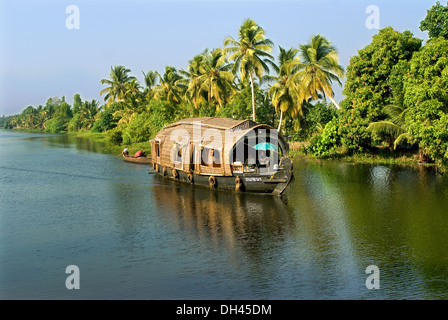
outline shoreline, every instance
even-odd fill
[[[422,167],[434,169],[436,173],[444,174],[448,173],[448,168],[442,165],[438,165],[434,163],[421,163],[418,159],[417,154],[410,151],[398,153],[383,150],[378,153],[367,152],[360,154],[345,154],[340,152],[328,157],[316,157],[306,153],[303,147],[307,142],[290,142],[290,148],[289,153],[292,158],[300,157],[309,160],[320,161],[331,160],[354,164],[398,165],[404,167],[417,168]],[[86,131],[79,131],[77,132],[72,132],[58,133],[78,138],[88,139],[95,142],[105,143],[104,151],[111,154],[120,155],[125,145],[124,143],[118,143],[113,141],[104,133],[94,133]],[[143,150],[147,155],[151,155],[151,147],[149,141],[145,142],[126,144],[131,155],[139,150]],[[24,129],[3,129],[28,133],[47,133],[40,130]]]
[[[306,143],[302,142],[290,142],[290,154],[293,158],[300,157],[308,160],[321,161],[340,161],[345,163],[356,164],[382,165],[389,166],[400,166],[410,168],[425,168],[430,169],[439,174],[448,174],[448,167],[434,163],[424,163],[420,161],[417,153],[410,151],[395,152],[384,150],[378,150],[378,152],[368,152],[356,154],[345,154],[342,152],[338,152],[326,157],[319,157],[313,156],[305,152],[303,146]]]
[[[76,138],[82,138],[89,139],[96,142],[103,142],[107,144],[105,151],[115,154],[120,154],[126,145],[131,155],[135,153],[140,150],[144,151],[147,155],[151,155],[151,147],[149,141],[146,142],[132,143],[127,144],[114,142],[106,134],[102,133],[97,133],[85,132],[79,131],[81,132],[70,132],[65,134],[72,136]]]

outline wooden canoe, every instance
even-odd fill
[[[132,155],[126,155],[128,156],[123,156],[124,161],[129,162],[143,164],[151,164],[151,157],[144,156],[136,157]]]

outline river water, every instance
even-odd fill
[[[63,135],[34,134],[2,130],[0,136],[0,299],[280,299],[284,300],[335,299],[448,299],[448,177],[438,175],[424,167],[408,168],[378,165],[355,165],[337,161],[321,161],[294,159],[295,179],[282,198],[215,191],[165,180],[151,173],[145,165],[125,163],[114,155],[102,152],[105,145]],[[79,289],[68,289],[68,278],[72,284],[79,283]],[[66,271],[67,266],[77,266],[79,272]],[[375,271],[366,270],[369,266],[376,266]]]

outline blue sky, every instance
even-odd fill
[[[427,33],[419,30],[420,21],[424,19],[427,10],[435,4],[436,0],[291,0],[287,1],[277,0],[114,0],[50,0],[44,1],[0,0],[0,116],[20,113],[28,106],[45,105],[48,98],[65,96],[68,102],[72,103],[74,94],[79,93],[83,100],[97,99],[103,104],[103,97],[98,94],[103,87],[100,83],[101,79],[108,78],[111,66],[124,64],[141,82],[143,78],[142,72],[153,70],[163,73],[165,66],[170,65],[179,69],[187,67],[189,60],[206,48],[222,47],[225,36],[237,37],[238,28],[246,18],[251,18],[264,28],[267,36],[276,44],[272,53],[276,58],[279,46],[290,48],[308,42],[311,37],[319,32],[337,47],[342,65],[347,68],[350,58],[369,43],[378,30],[366,28],[366,21],[371,14],[365,12],[368,5],[375,5],[379,10],[380,28],[390,26],[399,31],[409,30],[418,38],[427,40]],[[75,5],[79,10],[79,29],[68,29],[65,22],[70,16],[65,9],[70,5]],[[341,89],[335,85],[336,99],[342,100]]]

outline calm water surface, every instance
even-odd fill
[[[0,130],[0,299],[448,299],[448,178],[436,175],[425,167],[409,168],[374,165],[353,165],[336,161],[309,161],[294,159],[295,181],[282,198],[215,191],[168,181],[148,172],[148,166],[126,163],[114,155],[102,153],[102,145],[62,135],[31,134]],[[68,265],[77,265],[80,271],[80,290],[68,290],[64,284],[69,275],[64,272]],[[380,272],[380,289],[366,289],[366,267],[376,265]]]

